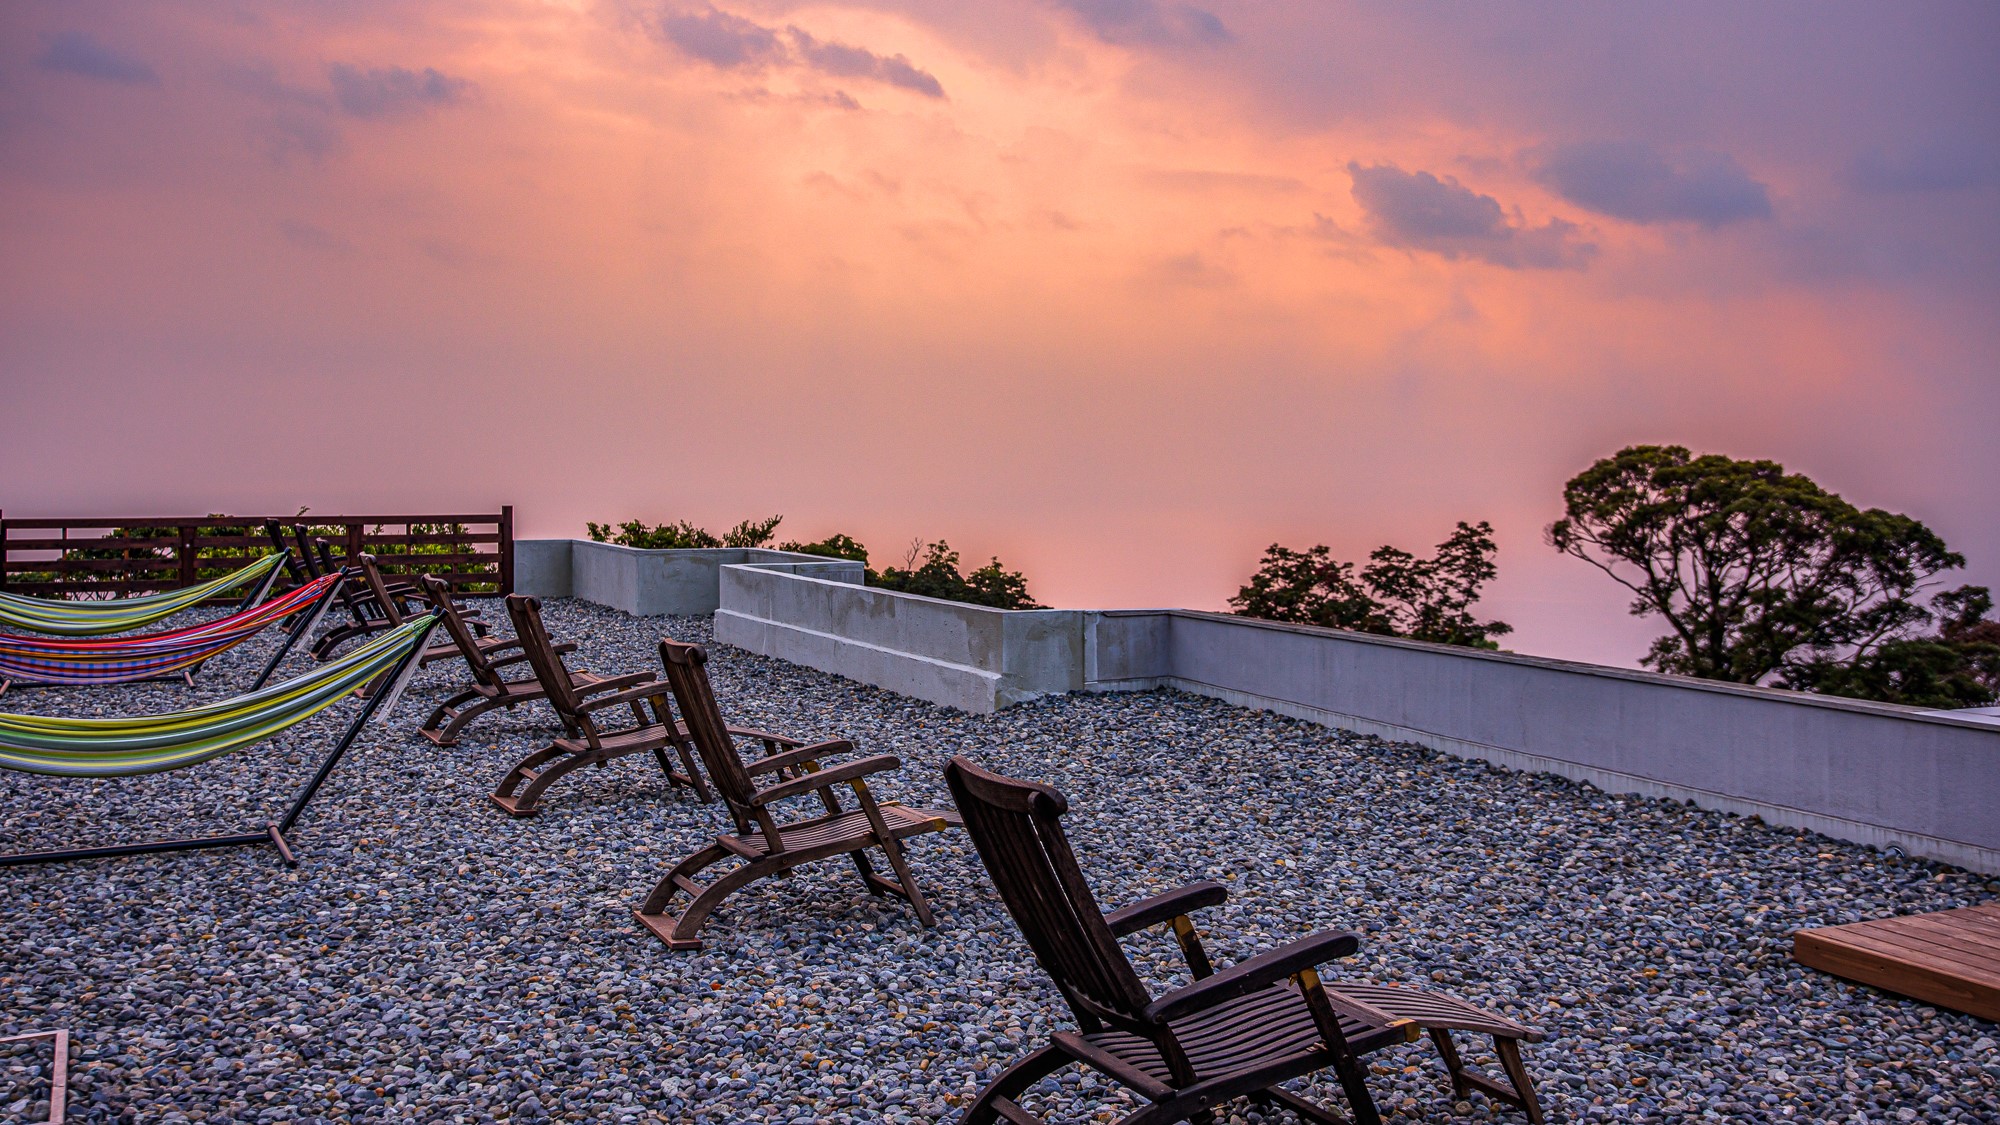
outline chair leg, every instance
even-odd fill
[[[439,705],[418,731],[419,735],[441,747],[455,746],[458,732],[474,719],[499,705],[497,701],[481,695],[478,691],[467,690],[451,697]],[[458,709],[468,703],[473,705]]]
[[[904,896],[911,904],[922,926],[929,929],[935,926],[935,919],[909,867],[900,841],[891,836],[881,841],[881,845],[896,875]]]
[[[768,857],[752,862],[747,862],[704,886],[693,881],[692,874],[731,854],[718,845],[705,849],[677,865],[655,888],[635,914],[638,920],[671,948],[679,950],[698,950],[704,945],[698,934],[708,918],[730,894],[775,872],[785,866],[780,858]],[[687,892],[693,900],[678,917],[669,921],[663,912],[677,890]]]
[[[1071,1058],[1055,1045],[1044,1047],[1011,1066],[986,1087],[960,1116],[960,1125],[987,1125],[1001,1120],[999,1103],[1005,1103],[1009,1109],[1019,1110],[1013,1101],[1036,1083],[1069,1063]]]
[[[688,744],[684,742],[676,742],[675,750],[681,762],[685,773],[700,802],[704,804],[713,802],[713,796],[693,755]]]
[[[593,755],[574,753],[556,745],[551,745],[524,758],[512,768],[488,799],[512,816],[523,817],[535,814],[541,794],[556,778],[590,761]],[[524,782],[528,788],[520,790]]]
[[[1453,1041],[1449,1030],[1441,1027],[1430,1027],[1428,1033],[1446,1066],[1455,1100],[1463,1100],[1469,1098],[1472,1088],[1465,1075],[1465,1067]]]
[[[1380,1115],[1365,1082],[1366,1071],[1364,1065],[1350,1053],[1335,1057],[1334,1068],[1349,1103],[1355,1125],[1381,1125]]]
[[[1520,1056],[1519,1041],[1510,1037],[1495,1036],[1496,1052],[1502,1067],[1519,1098],[1519,1104],[1533,1125],[1541,1125],[1544,1119],[1537,1095]]]

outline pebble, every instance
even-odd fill
[[[725,826],[724,811],[665,785],[648,757],[569,775],[534,819],[509,820],[484,798],[511,763],[559,731],[540,704],[480,719],[451,750],[419,740],[413,729],[461,677],[443,663],[417,678],[390,725],[371,726],[290,837],[302,866],[286,870],[265,847],[8,869],[0,935],[0,1035],[58,1026],[73,1032],[71,1120],[87,1122],[895,1122],[947,1119],[1002,1068],[1068,1024],[1066,1010],[1018,935],[963,833],[919,837],[909,851],[940,925],[923,931],[903,903],[866,894],[845,864],[831,863],[741,891],[710,923],[704,951],[675,954],[638,929],[628,913],[667,867]],[[1058,697],[976,717],[723,646],[710,668],[731,721],[901,756],[904,769],[874,782],[882,799],[944,804],[941,765],[955,753],[1068,794],[1070,832],[1101,901],[1110,907],[1200,878],[1229,884],[1229,903],[1196,919],[1215,959],[1224,964],[1326,927],[1362,932],[1361,954],[1324,971],[1327,979],[1392,980],[1450,991],[1548,1031],[1527,1058],[1554,1121],[2000,1122],[2000,1051],[1992,1025],[1811,972],[1788,959],[1792,930],[1989,900],[2000,885],[1964,871],[1663,801],[1613,795],[1551,776],[1517,773],[1170,691]],[[273,819],[351,713],[345,703],[263,746],[174,774],[93,783],[0,773],[0,848],[9,851],[234,830]],[[211,662],[197,684],[8,691],[0,710],[77,715],[171,710],[239,691],[276,642],[266,637]],[[571,663],[609,674],[656,669],[658,636],[708,643],[705,618],[634,618],[585,602],[547,602],[551,633],[582,645]],[[1481,1097],[1456,1103],[1427,1043],[1371,1055],[1371,1087],[1387,1121],[1523,1119]],[[1071,1070],[1042,1083],[1025,1100],[1071,1121],[1114,1121],[1137,1102],[1096,1075]],[[48,1047],[0,1043],[0,1119],[46,1111]],[[1155,990],[1185,981],[1171,936],[1152,932],[1125,944]],[[1292,1121],[1243,1103],[1223,1115],[1230,1122]],[[1301,1091],[1339,1108],[1337,1085],[1310,1081]]]

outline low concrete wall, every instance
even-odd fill
[[[1667,797],[2000,874],[2000,729],[1981,716],[1959,715],[1180,610],[1002,611],[862,587],[860,565],[770,551],[641,551],[574,541],[569,554],[528,541],[517,544],[517,587],[550,596],[573,595],[641,614],[714,612],[716,640],[981,714],[1045,694],[1170,686],[1355,731],[1420,743],[1450,754],[1587,781],[1605,790]]]
[[[1891,847],[1985,872],[2000,872],[2000,732],[1977,718],[1857,701],[1185,611],[1114,611],[1093,615],[1085,651],[1087,690],[1171,686],[1350,730],[1426,745],[1447,753],[1584,780],[1606,790],[1672,798],[1879,847]]]
[[[877,589],[804,574],[794,567],[755,564],[721,566],[718,609],[713,620],[716,640],[833,673],[976,713],[987,713],[1028,699],[1082,688],[1083,613],[1059,610],[1005,611]]]
[[[755,563],[808,573],[837,582],[860,584],[865,567],[857,562],[774,550],[734,548],[674,550],[646,550],[584,540],[529,540],[516,542],[516,591],[540,597],[575,597],[641,616],[713,614],[719,606],[719,568],[730,564]]]

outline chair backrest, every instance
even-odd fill
[[[712,780],[730,810],[739,830],[747,832],[756,819],[756,808],[750,804],[756,788],[737,751],[718,706],[706,670],[707,654],[697,645],[662,639],[658,645],[664,670],[682,720]]]
[[[418,576],[418,581],[428,601],[439,616],[448,634],[458,648],[476,682],[487,687],[497,687],[502,680],[479,645],[471,627],[466,623],[458,605],[452,596],[450,584],[434,575],[423,574]]]
[[[367,586],[380,606],[387,620],[393,628],[403,624],[403,616],[396,599],[391,596],[381,575],[376,557],[368,553],[361,553],[356,557]]]
[[[538,599],[526,595],[512,594],[506,597],[507,610],[522,648],[542,687],[551,706],[572,730],[582,729],[580,713],[581,699],[543,624]]]
[[[1145,1026],[1142,1011],[1151,999],[1116,940],[1082,874],[1059,821],[1068,806],[1062,794],[1047,785],[1017,780],[986,771],[960,756],[947,763],[945,774],[964,824],[1002,898],[1036,956],[1086,1029],[1105,1021],[1128,1029]]]

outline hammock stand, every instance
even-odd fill
[[[245,567],[201,585],[135,597],[105,601],[77,601],[39,598],[0,592],[0,623],[32,632],[71,637],[101,636],[137,628],[157,622],[252,579],[262,579],[238,604],[239,613],[261,603],[270,591],[288,557],[265,556]]]
[[[302,636],[310,632],[324,616],[346,574],[319,577],[270,601],[197,626],[167,632],[105,639],[51,639],[0,634],[0,695],[13,686],[98,686],[182,679],[192,688],[194,675],[208,660],[254,637],[275,621],[292,618],[284,643],[269,659],[249,690],[259,690]]]
[[[285,866],[296,867],[298,861],[285,837],[370,719],[386,706],[390,711],[413,673],[437,618],[425,615],[336,661],[271,689],[273,695],[291,690],[298,695],[357,671],[369,672],[358,692],[364,696],[363,705],[279,820],[267,823],[262,830],[214,836],[95,847],[6,854],[0,856],[0,867],[239,846],[268,844],[275,847]],[[250,741],[259,742],[323,710],[323,706],[287,719]],[[396,656],[384,671],[372,670],[373,657],[386,657],[392,651]]]

